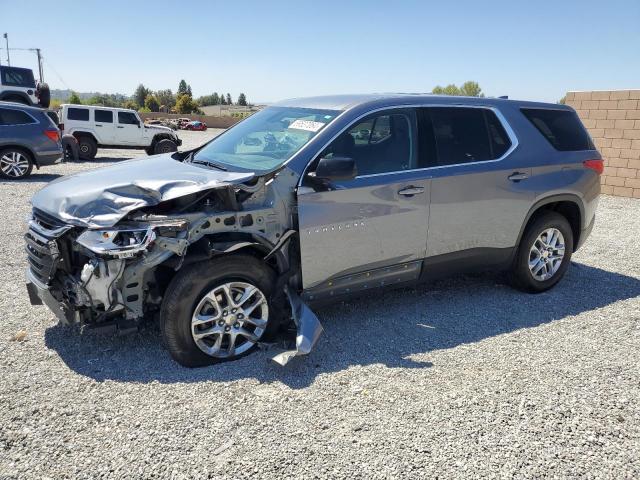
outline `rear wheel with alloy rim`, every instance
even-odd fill
[[[560,281],[569,266],[573,248],[573,232],[569,223],[566,218],[557,212],[550,211],[544,213],[535,219],[526,229],[520,243],[511,274],[514,286],[522,290],[534,293],[542,292],[551,288]]]
[[[160,314],[160,324],[164,342],[172,357],[185,367],[196,367],[239,358],[253,350],[257,344],[277,330],[279,322],[271,304],[275,275],[272,269],[255,257],[246,255],[231,255],[206,262],[196,263],[183,267],[171,282],[165,293]]]
[[[33,168],[33,162],[30,155],[25,151],[18,149],[5,149],[0,151],[0,175],[5,178],[14,179],[22,179],[27,177],[30,175]]]

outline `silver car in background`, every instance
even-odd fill
[[[574,111],[567,106],[497,99],[412,95],[353,95],[289,100],[263,109],[197,150],[136,160],[55,180],[33,197],[33,215],[26,238],[29,263],[28,290],[33,303],[45,302],[63,322],[123,329],[135,328],[144,318],[159,318],[163,339],[172,357],[184,366],[198,366],[237,358],[274,337],[292,321],[297,329],[296,342],[273,357],[283,365],[293,356],[309,353],[323,329],[309,306],[378,288],[394,287],[476,269],[508,270],[515,286],[529,292],[541,292],[554,286],[569,268],[571,255],[586,239],[594,225],[603,161]]]

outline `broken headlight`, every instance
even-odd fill
[[[137,228],[125,227],[106,230],[87,230],[80,235],[76,241],[81,245],[95,253],[102,255],[109,255],[122,258],[132,256],[141,251],[146,249],[151,242],[155,239],[155,234],[152,227]]]

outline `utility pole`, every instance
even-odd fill
[[[10,65],[10,55],[9,51],[8,34],[6,33],[4,33],[4,37],[6,41],[7,57],[7,61],[9,67]]]
[[[40,47],[35,49],[37,54],[39,72],[40,82],[42,83],[44,82],[42,60]]]

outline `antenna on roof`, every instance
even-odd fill
[[[504,96],[500,96],[497,98],[502,99],[507,99],[509,98],[508,95],[502,95]]]

